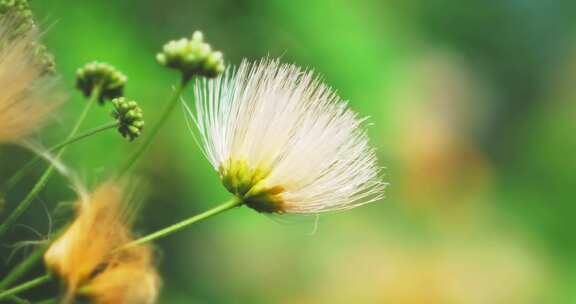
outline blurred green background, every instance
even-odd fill
[[[576,1],[497,0],[473,1],[441,0],[352,0],[235,1],[133,0],[113,1],[33,0],[32,5],[45,30],[44,39],[56,56],[59,74],[71,97],[56,121],[38,140],[47,145],[61,141],[85,101],[74,89],[75,68],[95,59],[112,63],[130,77],[126,95],[142,103],[148,123],[156,119],[179,76],[155,64],[154,55],[166,41],[203,30],[208,41],[225,53],[228,64],[239,64],[242,58],[257,59],[268,55],[316,70],[357,112],[371,117],[369,131],[390,185],[384,200],[352,211],[315,217],[263,216],[246,208],[230,211],[156,243],[163,283],[161,303],[382,303],[401,304],[576,303],[576,242],[573,217],[576,210],[576,139]],[[148,199],[136,227],[139,233],[150,232],[210,207],[229,197],[187,130],[181,111],[177,111],[138,167],[139,176],[148,182]],[[76,197],[67,180],[56,176],[2,246],[0,274],[31,251],[29,246],[20,247],[20,240],[40,240],[67,220],[66,211],[46,216]],[[107,178],[134,147],[110,131],[73,146],[64,159],[90,189]],[[18,147],[2,147],[0,154],[0,179],[6,178],[32,155]],[[10,203],[24,196],[41,172],[41,166],[8,197]],[[32,289],[26,296],[38,300],[54,294],[56,285]],[[85,127],[96,126],[109,121],[108,110],[94,111]],[[30,276],[43,272],[39,267]]]

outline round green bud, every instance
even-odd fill
[[[135,101],[128,101],[123,96],[112,100],[111,102],[114,108],[111,114],[118,122],[118,130],[121,135],[131,141],[132,141],[142,134],[144,126],[143,110],[142,110]]]
[[[204,36],[202,32],[197,30],[192,35],[192,41],[202,42],[204,40]]]
[[[96,87],[99,87],[100,93],[97,100],[102,104],[107,100],[111,100],[118,97],[122,97],[123,93],[124,87],[128,79],[127,76],[109,64],[97,62],[93,62],[85,65],[77,71],[77,88],[82,91],[85,96],[88,97],[92,95],[93,91]]]
[[[194,76],[215,77],[224,72],[225,66],[222,52],[212,50],[211,44],[205,43],[203,33],[196,30],[190,38],[185,38],[170,41],[163,46],[162,51],[156,55],[156,59],[159,64],[168,68],[178,70],[182,73],[185,80],[188,80]]]

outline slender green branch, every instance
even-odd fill
[[[9,296],[7,299],[12,301],[13,303],[20,304],[30,304],[31,302],[27,300],[14,295],[13,296]]]
[[[49,281],[51,279],[51,275],[47,274],[42,276],[41,276],[26,282],[15,287],[0,293],[0,300],[3,300],[8,298],[19,293],[38,286]]]
[[[55,240],[63,233],[64,233],[67,226],[63,226],[65,227],[60,228],[57,232],[52,234],[46,242],[37,247],[33,252],[11,270],[0,282],[0,291],[4,290],[13,284],[17,280],[28,272],[37,262],[41,260],[44,254],[54,240]]]
[[[4,235],[14,223],[24,212],[44,187],[48,181],[55,169],[54,164],[51,164],[45,171],[29,193],[27,195],[17,206],[4,221],[0,226],[0,238]],[[91,95],[88,101],[78,119],[67,138],[69,140],[75,137],[82,123],[85,119],[92,105],[96,103],[100,95],[101,90],[101,86],[96,86],[93,90]],[[59,159],[65,151],[63,147],[56,156],[56,159]]]
[[[224,203],[199,214],[162,229],[135,240],[117,249],[118,250],[123,250],[131,247],[150,242],[154,240],[168,236],[181,230],[194,223],[196,223],[234,208],[240,206],[243,202],[239,199],[235,197]],[[33,265],[42,256],[45,251],[47,246],[43,246],[38,249],[23,263],[9,274],[9,277],[5,278],[2,282],[3,287],[10,285],[23,271],[29,269],[29,265]],[[39,285],[50,280],[51,276],[47,274],[19,285],[3,292],[0,292],[0,300],[16,294],[20,292]]]
[[[72,144],[96,134],[104,131],[118,127],[118,122],[111,122],[101,126],[91,129],[81,134],[67,140],[48,149],[47,152],[56,152],[65,147]],[[5,193],[17,184],[42,158],[41,156],[36,156],[26,164],[7,180],[4,184],[0,189],[0,193]]]
[[[198,222],[216,215],[233,208],[240,206],[242,203],[242,201],[235,197],[224,203],[206,211],[197,215],[191,217],[162,229],[142,237],[129,243],[118,249],[119,250],[125,249],[131,247],[152,241],[172,234],[185,228],[194,223]]]
[[[48,242],[47,244],[43,244],[37,248],[11,271],[4,277],[0,283],[0,291],[4,290],[11,285],[23,275],[31,268],[40,260],[41,260],[44,254],[48,247]]]
[[[54,171],[54,166],[49,166],[28,194],[17,206],[4,221],[0,226],[0,237],[4,235],[9,229],[12,225],[23,213],[28,207],[34,199],[44,187]]]
[[[110,122],[102,125],[98,127],[93,128],[79,135],[73,137],[59,144],[52,147],[47,151],[52,152],[53,152],[86,138],[104,131],[117,128],[120,124],[116,121],[112,122]]]
[[[168,103],[161,114],[159,120],[152,126],[144,140],[137,149],[119,171],[119,177],[121,177],[128,173],[147,149],[153,141],[162,127],[170,116],[177,104],[183,91],[189,82],[190,79],[184,77],[180,83],[176,87]]]

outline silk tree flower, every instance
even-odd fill
[[[185,105],[189,124],[206,157],[217,171],[224,186],[244,204],[260,212],[273,213],[317,213],[350,209],[382,198],[386,184],[380,179],[380,171],[374,149],[369,145],[368,136],[362,126],[365,119],[359,118],[333,90],[317,78],[313,73],[289,64],[280,64],[278,60],[265,59],[255,63],[243,62],[237,71],[229,70],[223,75],[211,80],[198,80],[195,89],[195,110],[191,109]]]
[[[5,20],[0,22],[0,143],[16,142],[20,141],[41,127],[56,107],[62,100],[63,95],[54,90],[54,81],[50,81],[47,77],[43,77],[43,68],[36,63],[34,51],[29,48],[30,43],[34,42],[37,36],[34,32],[30,31],[15,38],[11,36],[14,26],[11,22]]]
[[[50,246],[44,256],[45,265],[65,283],[66,289],[66,297],[65,302],[77,297],[85,297],[99,304],[140,304],[155,303],[159,292],[159,277],[153,265],[152,249],[146,245],[133,246],[125,249],[120,248],[133,240],[130,226],[135,208],[125,188],[115,182],[110,182],[101,186],[92,194],[82,199],[76,204],[77,212],[76,217],[69,227]]]

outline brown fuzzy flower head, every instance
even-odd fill
[[[75,219],[67,229],[50,247],[44,257],[45,263],[66,285],[66,301],[78,297],[87,298],[98,304],[138,304],[155,303],[158,295],[160,284],[160,279],[154,267],[152,253],[150,247],[145,245],[132,246],[125,249],[119,249],[133,240],[130,230],[130,223],[132,211],[129,200],[122,186],[112,183],[108,183],[101,186],[87,199],[77,203],[77,214]]]
[[[34,51],[28,46],[36,40],[37,34],[32,30],[15,38],[9,37],[14,29],[14,24],[9,21],[2,19],[0,23],[0,143],[16,142],[24,138],[31,133],[38,130],[63,99],[62,94],[57,93],[53,86],[54,82],[44,76],[42,68],[36,64]]]

